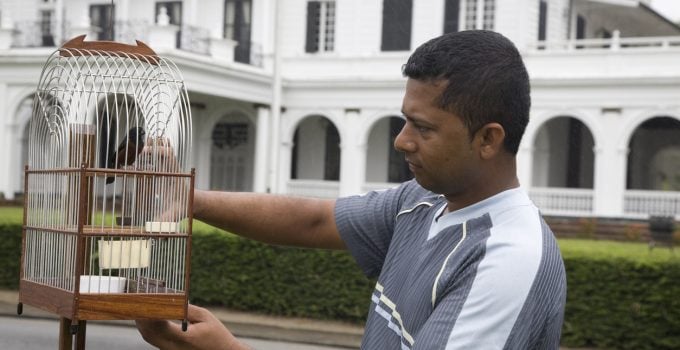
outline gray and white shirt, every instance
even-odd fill
[[[522,189],[510,189],[465,208],[442,215],[447,203],[444,197],[425,190],[412,180],[394,189],[338,199],[335,211],[337,227],[349,250],[365,273],[372,278],[378,275],[361,349],[558,349],[566,295],[566,280],[563,262],[554,236],[537,209]]]

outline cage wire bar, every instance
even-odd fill
[[[190,166],[192,127],[188,94],[180,72],[174,63],[157,55],[139,41],[137,47],[111,42],[105,47],[88,48],[83,36],[73,40],[54,52],[45,63],[34,98],[33,116],[30,122],[28,160],[25,173],[25,203],[20,292],[20,302],[39,307],[73,320],[161,318],[186,319],[189,280],[194,171]],[[141,45],[149,49],[140,53]]]

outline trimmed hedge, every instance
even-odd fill
[[[222,305],[231,308],[279,315],[300,316],[363,322],[369,306],[369,299],[374,283],[363,276],[351,257],[345,252],[339,252],[273,247],[239,238],[219,231],[200,231],[194,233],[193,244],[191,293],[192,301],[203,304]],[[581,241],[574,245],[571,240],[561,240],[560,244],[566,265],[568,284],[568,292],[562,340],[564,346],[627,349],[680,349],[680,258],[659,248],[649,253],[643,245],[620,245],[591,241]],[[0,288],[17,288],[21,225],[0,223]]]
[[[376,283],[367,279],[347,252],[277,247],[267,245],[214,231],[206,233],[195,233],[193,240],[191,294],[192,300],[203,304],[224,305],[234,309],[247,310],[286,316],[300,316],[361,322],[365,320],[373,287]]]
[[[649,256],[635,259],[611,255],[593,255],[586,252],[571,252],[564,254],[565,265],[568,278],[568,289],[562,338],[562,344],[573,347],[591,347],[619,349],[680,349],[680,258],[671,257],[666,259],[654,258],[655,255],[645,252]]]

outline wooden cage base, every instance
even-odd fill
[[[61,289],[43,285],[28,281],[22,280],[20,284],[19,302],[24,304],[33,306],[76,322],[80,320],[121,320],[154,319],[185,320],[188,301],[188,296],[184,294],[164,293],[126,293],[116,294],[94,293],[75,293]]]

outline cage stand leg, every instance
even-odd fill
[[[59,350],[85,350],[86,321],[81,321],[74,324],[70,319],[62,317],[60,320],[59,343]]]
[[[186,332],[188,328],[188,321],[186,320],[182,320],[182,327],[181,325],[182,331]]]

